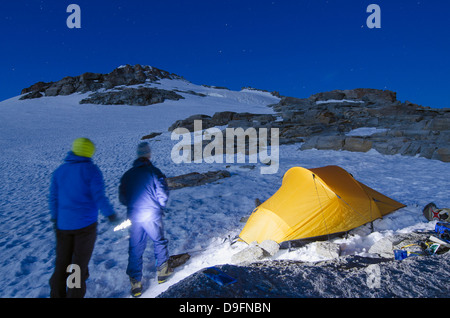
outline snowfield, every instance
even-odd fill
[[[78,105],[89,94],[77,94],[20,101],[16,97],[0,103],[0,243],[0,298],[26,298],[49,297],[48,281],[53,271],[55,240],[47,204],[47,198],[51,174],[62,162],[76,137],[89,137],[98,147],[93,159],[103,172],[107,195],[123,220],[126,212],[117,199],[119,179],[135,158],[135,148],[141,137],[153,132],[163,133],[151,140],[153,163],[169,177],[187,173],[227,169],[232,176],[211,184],[172,191],[165,216],[165,228],[171,255],[191,251],[192,257],[167,283],[158,285],[155,279],[155,263],[151,243],[147,247],[144,264],[144,299],[160,296],[174,297],[193,296],[181,293],[189,289],[200,297],[396,297],[441,297],[448,294],[448,286],[443,293],[431,292],[439,281],[449,282],[448,255],[389,262],[397,275],[382,267],[380,289],[372,293],[347,290],[353,285],[362,290],[367,278],[365,270],[356,271],[353,277],[336,272],[337,265],[313,266],[317,263],[330,261],[317,253],[311,245],[289,251],[283,249],[270,259],[258,265],[235,267],[234,273],[239,275],[237,286],[243,286],[239,279],[245,277],[247,290],[236,294],[220,293],[220,288],[208,285],[210,294],[200,292],[198,271],[211,266],[232,267],[231,256],[248,246],[241,242],[230,245],[226,238],[238,235],[245,224],[239,220],[250,215],[257,198],[264,202],[280,187],[284,173],[293,166],[311,168],[338,164],[362,183],[408,206],[374,222],[374,232],[367,226],[356,229],[347,237],[332,240],[341,246],[342,262],[352,262],[360,257],[378,258],[368,252],[371,246],[382,238],[399,233],[434,229],[434,222],[428,222],[422,215],[422,209],[428,202],[435,202],[438,207],[450,207],[450,163],[415,157],[387,156],[372,150],[366,153],[338,151],[299,150],[300,144],[280,146],[279,170],[276,174],[262,175],[259,168],[261,164],[207,163],[174,164],[169,154],[177,141],[172,140],[168,127],[177,120],[196,114],[212,115],[220,111],[274,113],[268,105],[276,103],[280,100],[268,93],[246,90],[238,92],[196,85],[182,80],[162,80],[160,85],[152,83],[148,86],[185,91],[191,90],[208,96],[204,97],[180,92],[186,99],[143,107],[129,106]],[[125,273],[128,255],[128,239],[126,230],[114,232],[112,226],[100,215],[97,241],[91,261],[86,298],[129,298],[129,280]],[[422,274],[421,268],[448,267],[442,273],[426,272],[430,283],[429,290],[426,283],[408,293],[397,292],[398,284],[408,277]],[[257,277],[275,275],[278,271],[284,279],[260,282]],[[309,290],[325,290],[321,293],[300,291],[302,286]],[[328,278],[341,283],[327,286]],[[432,263],[408,268],[421,261]],[[314,277],[314,269],[320,268],[320,274]],[[309,264],[299,268],[299,261]],[[282,294],[288,285],[289,293]]]

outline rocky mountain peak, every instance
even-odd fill
[[[68,76],[56,82],[39,82],[27,88],[24,88],[21,93],[23,95],[21,99],[39,98],[45,96],[69,95],[75,93],[79,93],[94,92],[100,89],[110,89],[115,87],[124,85],[129,86],[131,85],[142,84],[146,82],[155,82],[162,79],[182,79],[182,77],[154,67],[137,64],[135,65],[126,65],[120,66],[108,74],[104,74],[87,72],[81,75],[73,77]]]

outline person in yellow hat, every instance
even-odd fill
[[[49,199],[49,204],[51,215],[51,219],[54,224],[56,235],[56,258],[54,272],[50,280],[50,297],[55,298],[69,297],[74,298],[83,298],[86,292],[86,280],[89,276],[88,266],[94,247],[97,235],[96,231],[98,216],[98,210],[112,222],[117,223],[117,217],[112,205],[106,196],[103,177],[99,168],[93,163],[92,158],[96,149],[94,144],[89,138],[79,138],[73,141],[72,147],[62,165],[55,170],[52,176]],[[81,275],[79,285],[70,286],[66,285],[67,277],[71,274],[66,271],[69,265],[77,265]]]

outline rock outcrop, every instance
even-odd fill
[[[254,114],[246,112],[240,113],[229,111],[222,112],[218,112],[211,116],[201,114],[193,115],[185,119],[178,120],[170,126],[168,130],[172,131],[179,127],[187,129],[192,132],[194,129],[194,120],[202,120],[202,129],[206,129],[218,126],[224,126],[226,125],[230,128],[236,127],[247,128],[251,127],[258,128],[271,126],[267,124],[274,122],[276,120],[276,116],[269,114]]]
[[[176,131],[177,128],[184,128],[191,132],[194,132],[194,121],[201,121],[201,128],[202,130],[214,127],[220,127],[223,139],[222,144],[223,148],[222,153],[226,154],[227,140],[227,134],[226,129],[231,128],[235,129],[242,128],[244,132],[249,128],[253,128],[257,129],[262,128],[272,128],[274,123],[278,117],[270,114],[264,114],[240,113],[228,111],[218,112],[211,116],[201,114],[193,115],[185,119],[178,120],[169,127],[168,131]],[[237,143],[234,143],[234,153],[243,153],[247,155],[253,151],[253,153],[257,150],[256,148],[259,143],[259,135],[257,132],[257,139],[252,141],[257,141],[257,145],[250,151],[250,140],[247,136],[244,140],[245,146],[244,148],[239,148]],[[271,144],[271,131],[268,129],[266,141],[268,146]],[[212,141],[202,138],[202,149]],[[220,137],[214,135],[211,139],[215,140]],[[192,154],[196,150],[193,148],[192,147]],[[216,153],[213,151],[212,156]]]
[[[392,92],[369,89],[354,89],[356,90],[338,91],[316,94],[307,99],[300,99],[284,98],[273,108],[283,116],[283,128],[280,132],[280,138],[286,137],[290,138],[303,137],[305,141],[301,147],[302,150],[315,148],[322,149],[357,151],[365,152],[373,148],[383,154],[397,154],[413,156],[419,155],[427,158],[450,162],[450,109],[433,109],[417,105],[407,101],[402,103],[396,100],[396,94]],[[362,127],[374,127],[381,130],[369,135],[347,135],[350,131]]]
[[[203,173],[194,172],[178,176],[166,178],[168,186],[171,190],[180,189],[180,188],[197,186],[217,181],[221,179],[230,177],[232,175],[228,171],[224,170],[220,170],[218,171],[211,171]]]
[[[169,127],[169,131],[182,127],[192,132],[194,128],[194,120],[202,120],[202,129],[220,126],[225,126],[229,128],[268,128],[279,128],[279,144],[302,143],[301,150],[313,149],[330,150],[340,150],[364,152],[374,149],[383,154],[398,154],[410,156],[419,156],[446,162],[450,162],[450,109],[433,109],[408,102],[397,101],[395,92],[372,89],[355,89],[353,90],[338,90],[316,94],[304,99],[289,97],[283,97],[279,103],[272,106],[276,114],[260,114],[225,112],[219,112],[211,116],[199,114],[177,121]],[[374,128],[374,132],[370,134],[349,133],[356,129],[365,127]]]
[[[92,94],[87,98],[80,101],[80,104],[89,104],[112,105],[146,106],[163,102],[166,100],[174,100],[185,99],[182,96],[172,91],[154,88],[142,87],[138,88],[126,88],[105,92],[97,92]]]

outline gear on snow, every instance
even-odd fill
[[[438,208],[435,203],[431,202],[425,206],[423,210],[423,214],[428,221],[434,221],[436,220],[441,221],[445,221],[449,222],[450,220],[450,209],[446,208],[442,208],[442,209]]]

